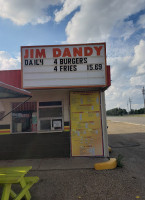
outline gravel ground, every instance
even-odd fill
[[[123,157],[122,163],[124,164],[123,168],[116,168],[115,170],[111,170],[97,171],[93,169],[58,170],[38,171],[31,171],[32,175],[38,175],[40,179],[39,183],[32,188],[33,200],[75,200],[79,199],[86,200],[129,200],[140,199],[145,200],[145,169],[144,171],[145,163],[145,128],[142,126],[131,125],[123,123],[116,123],[109,121],[109,130],[108,128],[109,135],[109,145],[112,146],[112,152],[109,157],[115,157],[117,158],[120,153]]]
[[[98,171],[93,170],[95,169],[75,170],[65,170],[41,171],[37,171],[37,175],[41,178],[38,184],[37,184],[32,188],[32,192],[33,196],[32,200],[75,200],[79,199],[86,200],[131,200],[135,199],[138,195],[145,199],[144,195],[141,191],[139,180],[136,177],[132,176],[126,168],[118,168],[114,170]],[[36,175],[36,172],[31,172],[31,173]],[[39,197],[41,193],[41,198]]]

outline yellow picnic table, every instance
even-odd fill
[[[0,168],[0,185],[4,186],[3,187],[2,193],[1,200],[7,200],[11,199],[16,200],[21,200],[24,196],[26,200],[30,200],[31,199],[31,195],[29,191],[29,190],[32,186],[34,183],[38,182],[39,178],[37,176],[33,177],[25,177],[25,176],[32,167],[31,166],[28,166],[24,167],[16,167]],[[21,190],[19,194],[17,194],[13,191],[12,186],[14,184],[20,184],[21,188]]]

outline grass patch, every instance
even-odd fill
[[[123,155],[119,154],[117,158],[116,157],[117,163],[117,167],[123,168],[122,167],[124,166],[123,161],[123,157],[124,159]]]
[[[145,117],[145,114],[131,114],[133,115],[129,115],[127,116],[134,117]]]

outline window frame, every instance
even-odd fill
[[[15,109],[13,109],[17,107],[17,105],[19,105],[18,108],[20,105],[20,107],[24,105],[22,104],[29,103],[35,103],[36,105],[36,109],[35,112],[37,113],[38,108],[37,107],[38,106],[37,101],[33,100],[35,101],[22,102],[24,101],[13,101],[10,103],[11,107],[11,127],[10,125],[11,129],[11,134],[30,134],[37,133],[38,128],[37,126],[36,130],[30,131],[22,131],[16,132],[18,131],[13,132],[13,122],[14,124],[13,119],[13,113],[19,113],[24,114],[22,110],[15,112]],[[31,127],[32,125],[32,121],[30,125]],[[16,104],[16,106],[12,106],[15,104]],[[38,121],[38,118],[37,119]],[[38,126],[38,123],[37,124]]]
[[[42,101],[39,101],[37,105],[37,109],[38,119],[37,123],[38,127],[37,131],[40,133],[44,133],[45,132],[49,133],[54,132],[63,132],[64,128],[64,105],[62,100],[58,101],[53,100],[49,101],[51,100],[47,101],[44,102],[61,102],[61,105],[56,105],[50,106],[52,105],[48,106],[39,106],[40,103],[42,103]],[[43,109],[48,108],[55,108],[57,107],[62,108],[62,116],[60,117],[41,117],[40,119],[39,114],[39,109],[41,108],[45,108]],[[46,130],[41,130],[40,127],[40,121],[43,120],[50,120],[51,122],[51,130],[45,129]],[[61,120],[62,125],[61,129],[55,129],[53,130],[52,124],[54,119],[59,120]]]

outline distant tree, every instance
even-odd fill
[[[133,109],[128,113],[130,114],[144,114],[145,112],[144,113],[144,108],[140,108],[140,109],[133,110]]]
[[[145,112],[144,108],[142,108],[138,110],[139,113],[137,114],[144,114]]]
[[[128,113],[131,114],[135,114],[135,110],[131,109],[132,110]]]
[[[126,110],[127,109],[116,108],[112,108],[114,109],[111,109],[107,111],[106,112],[107,116],[120,116],[127,115],[128,114]],[[130,114],[144,114],[145,112],[144,108],[139,108],[141,109],[134,109],[136,110],[132,109],[131,110],[129,113]]]
[[[126,110],[127,109],[122,109],[123,111],[123,115],[124,115],[128,114]]]
[[[139,114],[139,111],[138,110],[134,110],[134,114]]]
[[[108,116],[120,116],[128,114],[127,113],[126,109],[116,108],[109,110],[106,112]]]

